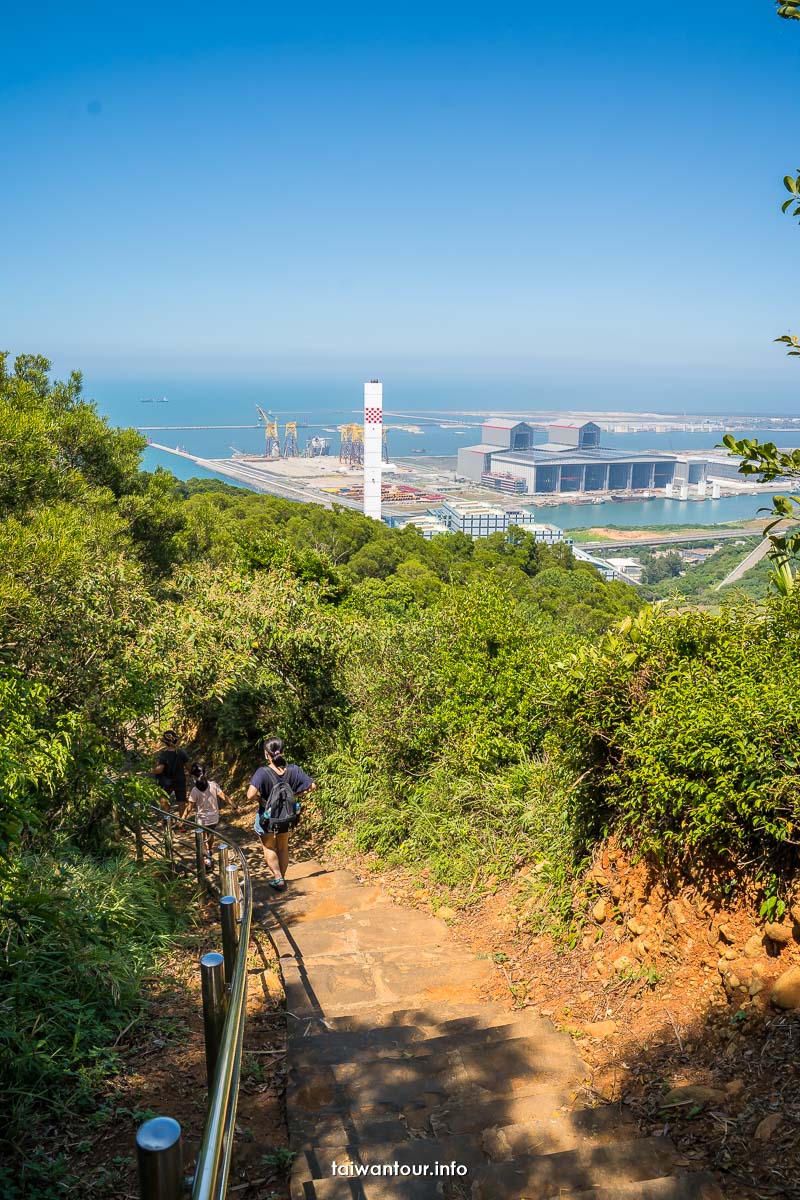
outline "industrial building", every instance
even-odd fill
[[[448,500],[424,514],[386,518],[389,524],[396,527],[408,524],[416,524],[427,538],[441,532],[458,532],[474,539],[498,532],[506,532],[510,526],[521,526],[534,535],[535,540],[550,544],[565,541],[562,530],[550,525],[540,524],[531,512],[524,510],[506,510],[499,506],[477,502]]]
[[[633,494],[665,489],[669,486],[702,483],[705,478],[705,464],[701,461],[689,461],[681,456],[654,452],[632,452],[600,447],[601,428],[592,421],[559,421],[548,426],[548,441],[534,446],[535,428],[526,422],[492,418],[482,425],[482,441],[478,445],[461,448],[458,455],[458,475],[504,492],[521,492],[531,495],[563,495],[603,492]]]
[[[387,525],[392,528],[402,528],[408,525],[413,525],[427,541],[436,535],[449,532],[445,524],[436,517],[428,513],[421,513],[411,516],[407,514],[399,515],[388,515],[383,518]]]

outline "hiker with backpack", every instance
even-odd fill
[[[168,814],[170,810],[170,798],[173,798],[178,807],[178,815],[185,818],[187,806],[186,781],[184,768],[190,757],[178,744],[178,735],[173,729],[167,729],[162,735],[163,748],[158,753],[153,774],[165,794],[161,802],[161,807]]]
[[[261,839],[265,860],[274,877],[267,882],[275,891],[285,891],[285,875],[289,860],[289,832],[298,822],[300,805],[296,798],[314,791],[317,784],[294,763],[287,763],[284,753],[284,744],[281,738],[269,738],[264,745],[265,765],[257,769],[250,781],[247,793],[248,800],[259,799],[254,829]]]
[[[194,762],[189,770],[194,782],[188,800],[196,806],[196,824],[203,826],[204,864],[207,871],[213,871],[213,849],[215,837],[214,832],[219,821],[219,802],[227,803],[227,796],[216,782],[207,778],[206,767],[202,762]]]

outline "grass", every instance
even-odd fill
[[[122,854],[100,862],[64,845],[57,853],[21,855],[4,879],[0,909],[4,932],[0,963],[0,1113],[0,1195],[40,1200],[62,1194],[68,1180],[64,1163],[47,1155],[47,1132],[93,1110],[98,1089],[118,1069],[114,1042],[141,1009],[140,983],[169,945],[180,920],[181,896],[153,867],[138,865]]]
[[[570,782],[567,770],[546,757],[530,758],[483,778],[463,778],[440,766],[408,788],[403,796],[392,795],[376,776],[363,772],[357,761],[339,758],[336,777],[328,775],[320,792],[323,818],[341,844],[377,854],[383,866],[423,866],[435,880],[451,889],[456,904],[474,904],[501,882],[528,868],[522,902],[526,923],[533,932],[552,931],[560,942],[574,941],[580,933],[573,912],[572,884],[581,865],[576,856],[573,822],[570,817]]]
[[[603,531],[608,530],[625,534],[649,533],[660,534],[685,533],[688,537],[694,534],[724,531],[740,531],[744,534],[757,531],[764,524],[764,520],[751,518],[740,521],[705,525],[693,525],[689,523],[670,523],[651,525],[642,525],[633,527],[617,525],[609,522],[589,528],[566,529],[565,533],[577,543],[603,541],[607,540],[612,544],[614,539],[603,537]]]

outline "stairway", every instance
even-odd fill
[[[455,941],[444,921],[391,903],[378,887],[362,886],[350,872],[326,869],[312,860],[290,868],[288,890],[258,907],[278,951],[285,984],[289,1032],[287,1106],[291,1147],[296,1152],[291,1179],[291,1200],[545,1200],[724,1200],[710,1175],[680,1173],[675,1150],[668,1138],[638,1136],[633,1122],[616,1106],[589,1107],[584,1085],[588,1073],[571,1040],[543,1018],[480,1000],[494,969]]]

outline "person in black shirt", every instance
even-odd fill
[[[256,815],[254,829],[261,839],[265,860],[274,877],[267,883],[276,891],[286,890],[285,875],[289,861],[289,832],[265,833],[261,821],[261,809],[267,806],[271,790],[277,781],[285,780],[296,797],[316,790],[316,783],[294,763],[287,763],[284,753],[284,742],[279,738],[271,738],[266,741],[264,751],[266,764],[257,769],[250,781],[247,792],[248,801],[259,799],[259,810]]]
[[[170,729],[162,734],[163,749],[158,752],[154,775],[165,794],[161,805],[165,812],[169,812],[170,804],[170,797],[174,798],[180,817],[185,817],[187,806],[186,781],[184,768],[189,759],[188,754],[178,746],[178,734]]]

